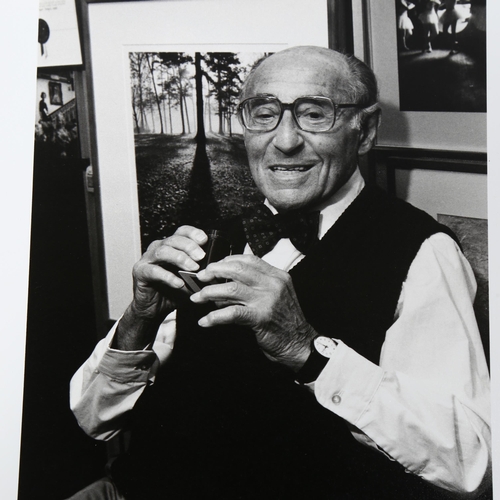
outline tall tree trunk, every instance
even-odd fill
[[[196,97],[196,107],[197,125],[196,142],[197,148],[205,148],[206,142],[206,138],[204,122],[204,116],[203,109],[204,111],[203,91],[202,78],[201,59],[201,55],[198,51],[195,54],[195,75]]]
[[[156,130],[155,125],[154,108],[152,103],[150,100],[149,107],[149,111],[151,116],[152,124],[152,133],[155,133]]]
[[[219,135],[223,135],[224,134],[223,125],[222,97],[222,93],[220,89],[219,89],[217,93],[218,108],[219,128],[219,132],[218,130]],[[218,68],[217,73],[218,82],[221,82],[221,72]]]
[[[135,125],[135,129],[138,134],[140,132],[138,119],[137,110],[136,106],[133,99],[132,105],[133,109],[133,116]]]
[[[162,115],[161,111],[160,100],[157,91],[155,79],[154,75],[153,66],[150,60],[149,55],[150,54],[146,54],[146,59],[151,76],[152,80],[152,86],[154,91],[155,99],[159,116],[160,124],[160,134],[164,134]],[[154,117],[153,119],[153,124],[154,122]]]
[[[173,133],[172,115],[171,98],[170,93],[167,94],[168,98],[168,112],[169,118],[170,132],[173,136],[174,131]]]
[[[165,99],[163,99],[162,102],[163,115],[164,121],[164,125],[165,133],[169,134],[168,133],[168,129],[166,121],[166,106]]]
[[[185,111],[186,120],[188,129],[188,133],[191,134],[191,130],[189,116],[187,102],[186,95],[184,92],[183,99]]]
[[[211,106],[210,93],[208,93],[207,96],[207,110],[209,126],[209,130],[212,134],[213,131],[212,124],[211,110]]]
[[[147,127],[145,112],[145,106],[143,96],[143,82],[142,69],[141,71],[142,65],[142,57],[138,57],[138,78],[139,86],[138,84],[139,92],[139,105],[141,122],[140,123],[140,133],[143,133],[146,125]]]
[[[180,66],[178,69],[178,78],[179,76],[178,84],[179,90],[179,100],[181,117],[182,129],[182,135],[186,135],[185,122],[184,116],[183,101],[183,97],[182,80]]]

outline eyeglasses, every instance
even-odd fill
[[[238,105],[238,116],[242,124],[247,130],[261,132],[268,132],[277,128],[286,109],[291,110],[295,121],[301,130],[309,132],[324,132],[329,130],[334,126],[338,109],[354,107],[361,107],[357,104],[336,104],[330,98],[321,96],[310,96],[300,97],[292,103],[283,103],[276,97],[272,95],[265,95],[246,99]]]

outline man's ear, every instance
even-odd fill
[[[380,124],[381,118],[381,109],[376,109],[375,111],[365,116],[360,128],[359,137],[358,155],[363,155],[367,153],[373,146],[377,135],[377,131]]]

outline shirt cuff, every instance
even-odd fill
[[[120,351],[108,348],[104,354],[95,372],[100,373],[106,376],[111,380],[123,383],[131,383],[146,382],[150,375],[150,370],[157,359],[155,352],[153,350],[141,351]]]
[[[355,426],[368,407],[384,376],[384,370],[357,353],[341,341],[338,341],[338,345],[333,356],[332,356],[314,384],[314,392],[319,403],[351,424]]]

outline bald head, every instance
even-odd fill
[[[327,48],[311,46],[296,46],[276,53],[262,60],[251,72],[243,86],[241,94],[241,100],[255,94],[255,87],[277,80],[294,82],[302,75],[316,75],[316,79],[324,84],[330,94],[326,96],[333,98],[337,102],[350,102],[357,103],[364,107],[371,106],[377,102],[377,85],[375,77],[370,68],[353,56],[348,56]]]

